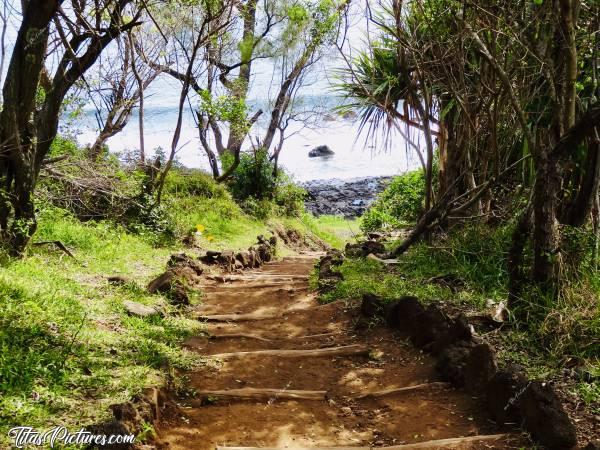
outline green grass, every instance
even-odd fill
[[[334,248],[342,249],[347,242],[353,242],[358,234],[360,234],[359,223],[358,219],[348,220],[338,216],[327,215],[316,217],[309,214],[304,214],[300,219],[305,228],[323,240],[327,242]]]
[[[322,296],[323,301],[359,299],[364,293],[375,293],[390,302],[404,295],[414,295],[423,301],[440,300],[459,306],[464,310],[476,312],[484,311],[488,301],[506,301],[508,279],[505,250],[509,246],[510,230],[507,226],[496,229],[484,227],[472,227],[463,229],[433,243],[419,243],[399,258],[399,265],[388,268],[381,263],[367,258],[346,259],[339,269],[345,278],[332,291]],[[593,381],[579,383],[572,388],[574,392],[596,412],[600,407],[600,339],[600,305],[595,282],[584,278],[570,282],[560,299],[552,301],[535,291],[527,290],[522,301],[531,312],[526,321],[513,322],[501,332],[490,335],[498,349],[501,363],[519,363],[532,378],[542,379],[560,377],[566,360],[574,358],[582,362],[581,370],[591,373]],[[459,282],[448,286],[432,278],[445,276]]]
[[[122,305],[124,300],[132,300],[146,304],[153,304],[164,301],[158,296],[150,296],[142,289],[133,285],[119,287],[109,286],[104,277],[118,273],[132,277],[137,285],[144,286],[151,277],[162,270],[171,249],[153,247],[141,237],[128,234],[121,228],[105,223],[82,224],[59,211],[44,211],[40,218],[40,228],[35,240],[60,240],[74,252],[75,260],[50,247],[34,247],[26,259],[4,261],[0,278],[0,431],[0,445],[5,441],[8,428],[22,424],[45,428],[55,425],[75,427],[97,422],[107,417],[109,404],[126,401],[147,386],[159,382],[166,366],[186,368],[201,361],[180,348],[181,340],[200,330],[199,323],[185,318],[174,311],[165,317],[145,320],[127,316]]]
[[[125,299],[149,305],[168,304],[163,296],[147,294],[144,288],[151,279],[163,271],[170,254],[181,251],[195,252],[183,247],[180,239],[201,225],[203,230],[196,238],[202,249],[243,249],[255,243],[257,234],[267,235],[275,226],[295,228],[304,234],[318,233],[321,238],[335,245],[342,245],[346,229],[357,226],[336,218],[314,218],[306,214],[299,218],[276,217],[260,220],[244,213],[225,190],[203,176],[197,176],[191,184],[178,174],[168,190],[165,206],[176,239],[158,240],[156,235],[144,229],[135,234],[109,222],[80,222],[63,210],[42,205],[38,219],[39,227],[33,241],[59,240],[73,252],[75,260],[52,246],[31,247],[26,258],[17,260],[2,257],[0,264],[0,449],[8,445],[7,431],[15,425],[28,425],[44,430],[56,425],[63,425],[73,429],[102,421],[110,416],[109,405],[126,401],[149,386],[161,384],[173,368],[187,369],[202,363],[201,358],[180,348],[184,338],[202,331],[199,322],[188,318],[176,308],[167,306],[167,316],[142,319],[128,316],[123,306]],[[110,286],[105,278],[117,274],[127,276],[133,281],[123,286]]]

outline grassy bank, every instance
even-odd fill
[[[7,431],[13,426],[26,424],[43,430],[59,424],[74,429],[104,420],[110,416],[109,405],[126,401],[146,387],[162,383],[175,369],[192,367],[203,362],[200,358],[183,350],[179,345],[186,337],[201,331],[200,323],[187,318],[182,311],[167,306],[168,313],[162,318],[141,319],[127,315],[122,301],[130,300],[149,305],[167,303],[160,295],[148,295],[143,287],[163,270],[170,254],[181,251],[195,253],[181,243],[182,238],[201,229],[202,233],[195,233],[196,244],[205,249],[243,249],[254,243],[258,234],[269,235],[274,228],[294,229],[301,235],[319,238],[338,246],[343,243],[337,233],[346,233],[349,225],[342,219],[324,217],[317,219],[305,213],[293,218],[279,214],[275,209],[266,217],[258,218],[243,211],[225,190],[203,177],[204,192],[197,187],[192,190],[178,172],[169,181],[164,203],[171,233],[166,238],[144,228],[134,231],[109,221],[80,222],[67,211],[46,205],[40,206],[39,225],[34,241],[60,241],[74,254],[73,259],[51,245],[32,246],[26,258],[16,260],[3,257],[0,275],[0,447],[8,446]],[[111,286],[106,278],[111,275],[123,275],[132,281],[122,286]],[[280,254],[293,251],[280,246]]]
[[[510,226],[494,228],[480,226],[464,228],[431,244],[423,243],[417,244],[399,258],[398,266],[389,267],[368,258],[346,259],[339,269],[344,277],[333,291],[323,295],[323,301],[358,299],[365,293],[374,293],[390,301],[405,295],[414,295],[425,301],[441,300],[468,313],[479,314],[490,310],[487,305],[506,301],[508,280],[505,249],[509,248]],[[498,332],[490,333],[487,337],[499,348],[500,364],[515,363],[521,365],[533,379],[554,379],[567,383],[570,394],[588,406],[592,414],[600,414],[600,307],[596,276],[571,281],[558,301],[552,301],[534,291],[527,292],[522,299],[530,314],[527,321],[510,321]],[[576,373],[567,380],[563,380],[565,367],[576,367]]]

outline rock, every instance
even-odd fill
[[[180,268],[187,267],[191,269],[195,274],[199,276],[203,273],[204,269],[200,263],[191,257],[184,253],[171,255],[170,259],[167,264],[168,267],[175,268]]]
[[[217,259],[221,254],[223,252],[217,251],[209,251],[211,250],[207,251],[205,255],[199,258],[201,262],[208,265],[212,265],[217,263]]]
[[[123,305],[129,314],[138,317],[143,317],[159,316],[160,312],[156,309],[152,307],[135,302],[131,301],[124,301]]]
[[[120,435],[122,436],[131,434],[133,430],[130,430],[128,426],[122,421],[113,419],[102,423],[93,425],[86,427],[86,430],[95,435],[114,436]],[[134,448],[133,444],[113,444],[111,445],[106,445],[97,448],[115,450],[126,450]]]
[[[446,323],[448,327],[444,325],[438,332],[434,342],[431,346],[432,352],[437,354],[447,347],[456,343],[463,341],[468,341],[472,340],[472,334],[471,327],[465,315],[461,313],[456,318],[449,318]]]
[[[115,276],[111,276],[107,277],[107,279],[108,283],[117,286],[121,286],[132,282],[127,278],[123,276],[117,275],[113,275]]]
[[[465,385],[468,390],[473,393],[481,393],[486,391],[489,382],[498,370],[494,351],[488,343],[483,343],[475,346],[471,351],[466,361],[465,374]]]
[[[250,252],[246,251],[244,252],[240,252],[235,256],[236,260],[240,262],[241,263],[243,267],[248,268],[252,267],[253,263],[250,257]]]
[[[451,321],[441,309],[433,304],[429,304],[423,313],[416,318],[417,323],[411,336],[413,344],[418,348],[422,348],[433,345],[440,337],[448,334],[451,325]]]
[[[165,272],[157,277],[148,284],[147,290],[150,294],[163,293],[174,305],[185,305],[189,304],[189,286],[195,282],[197,278],[196,272],[188,266],[182,267],[174,267],[169,269]]]
[[[344,119],[349,120],[357,119],[358,115],[355,111],[351,110],[350,111],[346,111],[342,116]]]
[[[316,147],[309,151],[308,156],[311,157],[322,157],[331,156],[335,154],[335,152],[330,149],[327,145],[322,145],[317,147]]]
[[[526,387],[527,379],[516,366],[508,366],[507,368],[496,372],[489,381],[486,388],[486,401],[488,410],[492,418],[498,425],[502,425],[506,423],[520,423],[521,417],[516,402],[519,394]]]
[[[532,381],[518,399],[518,406],[526,429],[536,441],[540,443],[550,450],[569,450],[577,444],[577,437],[575,427],[564,410],[558,396],[550,385],[537,381]]]
[[[385,310],[385,304],[382,298],[374,294],[367,293],[363,295],[361,305],[361,313],[364,317],[369,318],[383,317]]]
[[[462,341],[443,350],[436,361],[436,369],[444,381],[448,381],[458,387],[464,386],[465,382],[465,370],[469,356],[474,345],[474,343],[470,341]]]
[[[389,327],[398,329],[411,337],[417,325],[417,319],[425,310],[419,301],[417,297],[411,296],[405,296],[396,301],[389,304],[386,316],[386,321]]]
[[[368,233],[367,234],[367,238],[372,241],[379,241],[383,240],[385,236],[383,233],[375,232],[370,232]]]
[[[385,253],[385,247],[383,243],[376,241],[371,240],[360,243],[354,243],[356,244],[347,243],[345,249],[346,254],[351,257],[366,257],[370,254],[376,255]]]
[[[586,447],[583,448],[583,450],[600,450],[600,440],[596,440],[588,443]]]
[[[329,250],[325,256],[321,257],[317,265],[318,271],[318,283],[320,292],[324,293],[332,290],[339,281],[343,279],[343,275],[333,268],[341,264],[344,259],[343,254],[336,250]]]
[[[323,120],[327,122],[331,122],[336,121],[336,119],[333,115],[329,114],[325,114],[323,117]]]

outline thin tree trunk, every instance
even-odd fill
[[[141,165],[145,164],[145,148],[144,125],[144,94],[145,86],[136,66],[135,55],[135,48],[132,33],[129,33],[130,50],[131,54],[131,68],[138,84],[139,100],[138,125],[139,129],[140,161]]]

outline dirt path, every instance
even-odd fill
[[[354,330],[353,315],[341,304],[319,305],[308,287],[308,276],[315,262],[316,255],[304,255],[266,264],[262,270],[229,277],[224,283],[215,281],[205,286],[206,299],[197,313],[207,319],[212,338],[196,337],[187,341],[188,348],[204,355],[220,355],[219,360],[187,375],[191,387],[204,394],[188,401],[181,401],[182,408],[163,420],[160,435],[162,449],[201,450],[219,447],[275,447],[282,448],[395,446],[431,441],[428,445],[397,448],[423,448],[496,449],[519,448],[510,437],[472,442],[439,440],[502,433],[482,414],[476,400],[437,381],[432,360],[386,329],[378,327],[359,334]],[[415,389],[378,396],[357,397],[378,391],[421,385]],[[281,354],[273,354],[272,350],[292,350]]]

